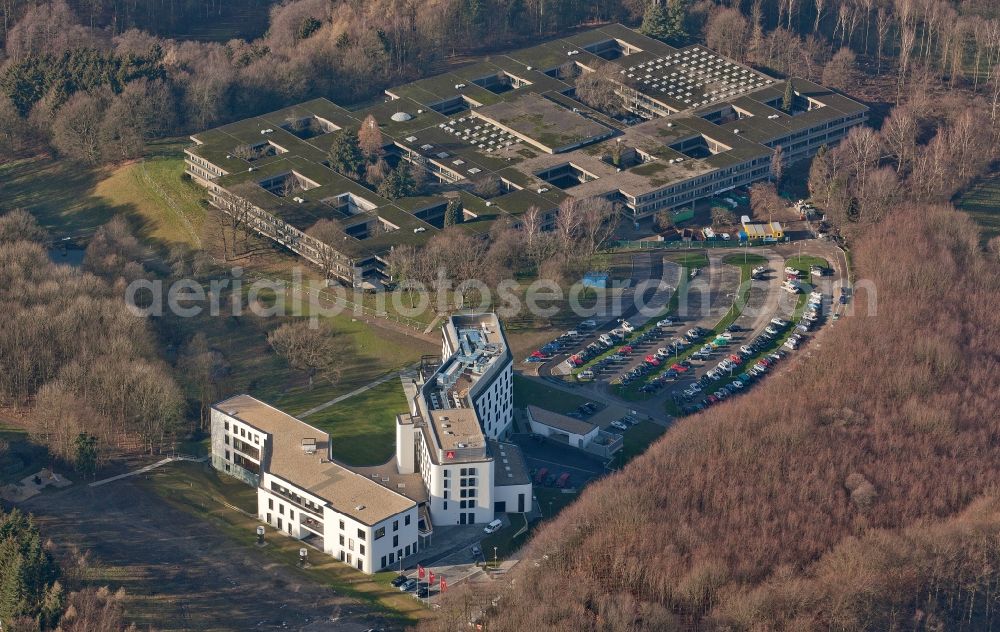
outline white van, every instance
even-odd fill
[[[484,529],[484,533],[491,534],[499,530],[503,524],[501,519],[495,519],[488,524]]]

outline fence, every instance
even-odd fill
[[[773,243],[752,242],[748,243],[737,240],[708,240],[704,241],[619,241],[609,242],[606,250],[610,252],[629,250],[658,249],[683,251],[688,250],[715,249],[734,249],[746,247],[754,248],[772,246]]]

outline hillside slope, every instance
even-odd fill
[[[854,258],[859,280],[852,317],[837,322],[781,373],[743,397],[682,421],[631,466],[591,487],[578,502],[537,533],[495,607],[486,609],[489,630],[658,630],[681,629],[788,630],[982,629],[995,615],[1000,573],[1000,501],[1000,420],[996,409],[1000,354],[1000,282],[996,256],[980,251],[978,231],[967,217],[946,206],[900,208],[855,245]],[[428,629],[454,629],[489,600],[455,591]]]

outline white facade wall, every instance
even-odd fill
[[[522,485],[507,485],[495,487],[493,496],[494,508],[498,513],[503,512],[529,512],[532,507],[532,486],[530,482]]]
[[[404,558],[416,553],[418,549],[418,515],[415,507],[374,525],[366,525],[329,507],[325,509],[326,534],[324,538],[324,548],[328,554],[366,573],[373,573],[385,568],[390,568],[399,563],[400,555]]]
[[[402,474],[410,474],[415,472],[415,436],[416,428],[412,423],[404,424],[397,419],[396,428],[396,461],[398,471]]]
[[[492,460],[479,462],[438,465],[431,463],[424,478],[428,491],[428,504],[431,514],[431,518],[435,525],[470,524],[488,523],[494,519],[493,495],[494,465]]]
[[[495,377],[487,386],[473,389],[472,400],[484,433],[488,438],[496,440],[509,438],[513,422],[513,380],[512,361],[508,359],[496,368]],[[491,378],[484,377],[481,382],[477,383],[477,387]]]
[[[568,443],[570,446],[582,449],[586,447],[592,440],[596,438],[600,430],[599,426],[594,426],[593,430],[585,434],[572,433],[546,425],[531,418],[529,413],[530,424],[532,432],[544,436],[562,435],[568,437]]]
[[[257,486],[257,514],[260,521],[289,536],[299,539],[315,534],[323,538],[324,552],[365,573],[373,573],[386,568],[394,568],[400,560],[418,552],[418,512],[416,506],[374,525],[366,525],[330,507],[327,501],[292,483],[264,471],[257,480],[249,480],[245,472],[232,461],[236,454],[244,454],[235,446],[237,439],[259,449],[261,458],[265,457],[270,439],[268,435],[213,408],[212,413],[212,461],[216,469]],[[294,499],[274,488],[275,484],[300,498]]]

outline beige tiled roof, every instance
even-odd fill
[[[270,448],[265,455],[264,470],[327,501],[333,509],[365,524],[372,525],[413,507],[415,503],[410,499],[329,460],[330,439],[328,434],[248,395],[239,395],[217,404],[216,409],[270,435]],[[303,439],[315,439],[316,451],[310,455],[303,448]]]

